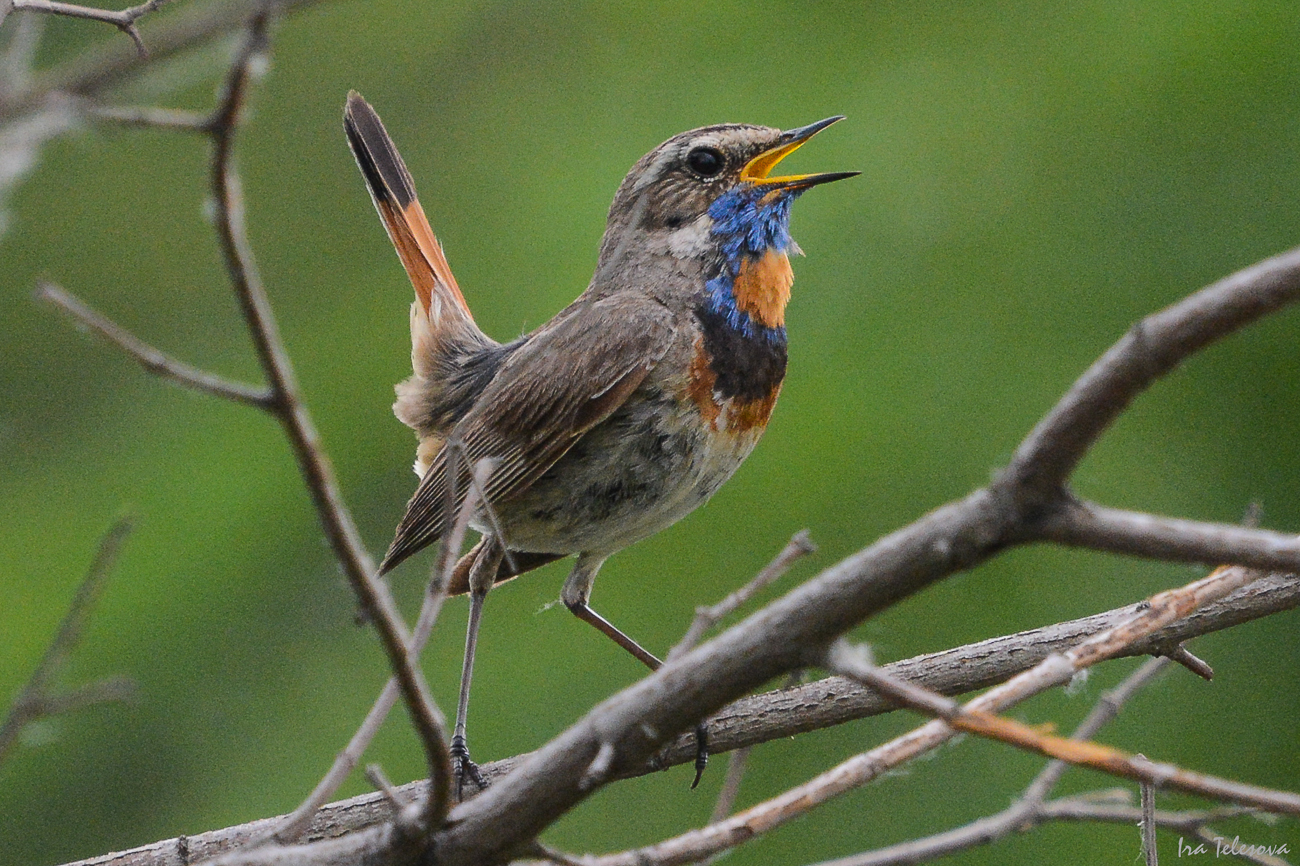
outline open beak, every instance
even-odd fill
[[[741,171],[740,180],[754,185],[802,191],[812,186],[855,176],[861,173],[853,171],[771,177],[770,174],[777,164],[820,131],[840,120],[844,116],[834,116],[809,125],[783,132],[775,145],[750,160]]]

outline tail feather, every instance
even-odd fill
[[[376,112],[360,95],[354,91],[349,93],[344,111],[344,124],[349,144],[365,179],[375,205],[414,287],[420,307],[431,335],[445,328],[461,332],[469,330],[471,340],[487,339],[478,328],[436,237],[418,200],[411,176]]]

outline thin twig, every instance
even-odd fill
[[[870,751],[857,755],[801,785],[722,821],[645,848],[597,858],[591,862],[600,866],[662,866],[695,862],[754,838],[847,791],[861,787],[891,769],[951,739],[957,733],[947,722],[936,720]],[[1259,576],[1249,570],[1226,568],[1180,589],[1160,593],[1127,619],[1062,654],[1051,654],[1041,663],[961,707],[965,712],[998,713],[1046,689],[1066,683],[1079,671],[1097,663],[1215,598],[1220,598]],[[1259,806],[1267,810],[1300,813],[1300,795],[1207,777],[1167,765],[1151,765],[1147,772],[1117,761],[1097,768],[1132,778],[1146,778],[1161,787],[1171,787],[1210,797]]]
[[[743,746],[732,751],[729,757],[728,765],[709,823],[715,823],[724,819],[733,812],[753,747]],[[803,676],[803,670],[791,671],[782,688],[790,690],[801,683]],[[712,857],[708,862],[712,862]]]
[[[36,720],[93,703],[122,699],[130,690],[123,679],[117,678],[97,682],[63,695],[50,692],[50,685],[65,665],[71,652],[80,641],[92,610],[102,595],[124,542],[132,530],[133,520],[123,516],[113,524],[101,539],[96,554],[43,658],[13,702],[0,727],[0,762],[4,759],[23,728]]]
[[[713,810],[708,823],[715,823],[722,820],[732,814],[747,766],[752,747],[742,747],[731,752],[726,773]]]
[[[136,26],[136,21],[144,15],[166,4],[170,0],[149,0],[136,6],[120,11],[102,9],[63,2],[59,0],[12,0],[14,10],[26,11],[98,21],[111,24],[116,27],[131,38],[140,56],[147,57],[148,53]]]
[[[170,129],[206,133],[210,131],[211,117],[199,113],[176,109],[170,109],[151,106],[115,106],[101,105],[90,103],[85,110],[89,115],[97,119],[114,122],[126,126]]]
[[[128,354],[147,371],[182,385],[208,394],[270,411],[272,396],[269,390],[253,385],[232,381],[176,360],[144,342],[57,285],[47,282],[40,282],[35,294],[36,298],[60,308],[77,322]]]
[[[762,590],[785,574],[797,560],[816,551],[816,546],[811,540],[809,532],[805,529],[795,534],[780,553],[748,583],[731,593],[715,605],[696,608],[695,616],[684,636],[668,655],[667,660],[672,661],[693,648],[707,631],[728,615],[738,609]]]
[[[401,694],[400,685],[396,677],[391,677],[356,732],[325,775],[302,804],[276,824],[259,842],[272,839],[283,844],[297,840],[308,827],[316,813],[336,792],[359,762]],[[468,524],[477,506],[482,485],[475,484],[471,487],[443,544],[443,549],[428,583],[409,649],[413,661],[418,658],[429,638],[442,606],[459,551],[463,546]],[[489,467],[484,459],[475,469],[476,479]]]
[[[968,692],[1002,682],[1056,652],[1063,652],[1090,635],[1103,631],[1130,617],[1142,605],[1131,605],[1102,614],[992,639],[887,665],[884,669],[947,694]],[[892,711],[894,706],[874,693],[839,677],[832,677],[795,688],[761,694],[736,701],[713,719],[711,741],[719,753]],[[1295,609],[1300,603],[1300,577],[1270,574],[1131,646],[1127,652],[1144,654],[1178,641],[1232,627],[1257,618]],[[214,857],[243,845],[250,839],[265,832],[266,820],[156,843],[124,853],[122,862],[137,866],[166,866],[177,861],[183,851],[192,861]],[[313,835],[346,833],[361,834],[377,831],[390,814],[379,796],[365,794],[323,807],[309,831]],[[482,765],[481,770],[493,786],[533,755],[524,754]],[[685,734],[661,756],[670,765],[689,763],[696,757],[693,736]],[[666,764],[657,760],[629,768],[622,776],[638,776],[662,770]],[[398,788],[406,798],[422,797],[426,783],[418,780]],[[1091,715],[1106,711],[1107,695],[1103,695]]]
[[[1155,804],[1155,786],[1149,782],[1143,780],[1140,784],[1140,803],[1141,815],[1140,826],[1143,852],[1146,866],[1158,866],[1158,855],[1156,843]],[[1138,754],[1136,758],[1145,760],[1145,756]]]

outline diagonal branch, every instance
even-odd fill
[[[176,360],[146,343],[53,283],[43,282],[38,285],[36,298],[54,305],[64,311],[76,321],[127,353],[149,372],[198,391],[265,410],[271,411],[271,394],[269,390],[248,384],[232,381]]]
[[[119,678],[98,681],[65,694],[51,693],[50,684],[64,666],[72,650],[80,641],[91,611],[100,598],[119,555],[122,546],[133,527],[132,519],[125,517],[113,524],[101,540],[95,556],[54,638],[27,683],[14,701],[0,726],[0,762],[4,759],[24,727],[40,718],[47,717],[94,703],[123,699],[134,689],[129,682]]]
[[[1046,501],[1055,496],[1096,439],[1152,382],[1207,345],[1296,301],[1300,294],[1300,247],[1247,267],[1142,320],[1087,370],[1018,448],[996,485],[1025,492],[1035,501]]]
[[[883,672],[865,659],[860,652],[849,648],[841,640],[828,653],[828,666],[879,691],[897,703],[946,723],[955,731],[968,732],[1057,760],[1141,782],[1144,787],[1168,787],[1207,797],[1215,797],[1276,812],[1287,812],[1300,815],[1300,794],[1271,790],[1192,772],[1085,740],[1066,739],[1042,732],[1026,724],[985,711],[963,706],[952,700]],[[1087,653],[1080,653],[1076,660],[1076,671],[1087,665]],[[1123,635],[1116,635],[1114,642],[1124,641]]]
[[[216,227],[223,256],[238,300],[247,321],[257,355],[270,386],[272,410],[287,433],[326,535],[367,615],[375,625],[424,748],[433,782],[428,814],[433,825],[441,821],[450,803],[451,762],[446,742],[445,723],[407,649],[412,640],[387,586],[377,579],[375,567],[344,504],[331,466],[309,413],[301,399],[299,389],[247,240],[241,187],[231,162],[234,140],[251,75],[252,62],[266,47],[270,14],[265,4],[249,23],[248,36],[230,71],[220,104],[212,116],[210,129],[214,147],[211,168],[211,182],[216,205]]]
[[[945,694],[959,694],[994,685],[1127,620],[1146,606],[1143,602],[1085,618],[1009,635],[886,665],[885,670]],[[872,691],[836,676],[813,683],[748,697],[729,706],[711,720],[711,743],[720,753],[895,710],[895,706]],[[1242,624],[1247,621],[1300,607],[1300,576],[1265,575],[1230,594],[1128,646],[1120,655],[1144,655],[1192,638]],[[183,847],[192,861],[214,857],[269,832],[278,819],[265,820],[163,842],[126,852],[112,861],[113,866],[167,866]],[[372,830],[391,815],[378,794],[366,794],[325,807],[307,832],[314,839]],[[687,733],[654,760],[626,770],[625,776],[642,775],[695,760],[694,738]],[[483,765],[484,776],[494,785],[532,755],[523,755]],[[422,794],[426,785],[422,780],[398,788],[407,798]]]
[[[893,768],[951,739],[957,732],[944,721],[932,721],[907,734],[846,761],[799,786],[724,820],[645,848],[590,860],[591,866],[665,866],[695,862],[748,841],[803,814],[837,796],[871,782]],[[1200,581],[1158,595],[1116,625],[1085,640],[1064,653],[1053,653],[1029,670],[967,703],[963,710],[997,714],[1037,693],[1068,682],[1077,672],[1114,655],[1206,603],[1225,596],[1258,578],[1259,574],[1238,568],[1222,568]],[[1157,766],[1153,781],[1158,785],[1194,790],[1202,795],[1255,804],[1271,810],[1300,813],[1300,795],[1214,780],[1168,766]]]
[[[667,656],[667,660],[671,661],[693,648],[707,631],[728,615],[741,607],[755,595],[784,575],[797,560],[816,551],[816,545],[812,542],[808,530],[801,530],[792,537],[790,541],[771,563],[760,571],[752,580],[710,607],[697,607],[694,619],[683,637]]]
[[[1045,821],[1044,801],[1069,764],[1055,759],[1049,762],[1026,789],[1021,798],[1000,813],[982,818],[958,828],[830,862],[819,866],[891,866],[895,864],[915,863],[946,856],[981,845],[988,844],[1016,832],[1022,832]],[[1088,716],[1074,731],[1073,738],[1080,740],[1090,739],[1107,723],[1115,718],[1125,703],[1169,664],[1167,658],[1148,659],[1115,688],[1104,693],[1097,702]]]

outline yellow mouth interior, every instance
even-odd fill
[[[785,184],[796,183],[812,176],[807,174],[789,176],[769,177],[770,172],[787,156],[803,145],[807,138],[787,143],[763,152],[749,161],[741,170],[740,180],[756,184]]]

